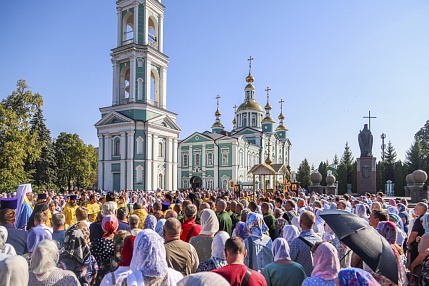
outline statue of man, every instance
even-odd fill
[[[358,138],[359,145],[361,152],[361,158],[364,157],[372,157],[372,153],[373,137],[371,132],[368,128],[368,124],[364,124],[364,129],[359,133]]]

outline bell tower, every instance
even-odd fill
[[[160,0],[117,0],[117,38],[116,47],[111,50],[111,59],[113,70],[112,102],[111,106],[100,108],[102,118],[94,125],[97,129],[99,141],[99,163],[98,186],[105,190],[129,190],[133,189],[154,190],[158,189],[173,190],[177,189],[177,152],[180,129],[176,123],[177,114],[167,110],[166,89],[168,58],[163,52],[163,29],[165,8]]]
[[[166,108],[166,84],[168,60],[166,55],[163,54],[163,35],[164,7],[159,0],[119,0],[117,3],[117,47],[112,49],[113,81],[112,105],[120,105],[134,102],[141,103],[146,103],[164,109]]]

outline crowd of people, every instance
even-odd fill
[[[0,202],[0,285],[59,285],[217,285],[292,285],[415,285],[427,283],[426,270],[429,266],[429,217],[427,204],[421,201],[411,211],[405,199],[384,199],[382,192],[359,197],[310,194],[301,189],[296,196],[287,192],[244,192],[236,193],[208,190],[166,192],[126,191],[117,192],[85,191],[67,192],[60,194],[52,192],[33,194],[30,184],[23,184],[12,194],[4,194]],[[371,268],[345,244],[339,239],[322,217],[323,211],[334,209],[351,213],[375,229],[388,242],[395,256],[398,267],[398,282],[392,281]]]

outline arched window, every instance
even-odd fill
[[[197,153],[195,155],[195,160],[194,165],[195,167],[199,167],[200,165],[200,155],[201,154]]]
[[[120,137],[119,139],[118,137],[114,139],[113,150],[113,156],[120,156]]]
[[[123,18],[123,28],[122,43],[124,44],[128,44],[133,42],[134,36],[134,17],[133,13],[132,13],[128,12],[130,13],[125,14]]]
[[[163,189],[163,176],[164,175],[160,174],[158,176],[158,188]]]
[[[130,69],[128,66],[124,66],[121,70],[120,75],[120,103],[123,104],[127,103],[129,98],[130,86]]]
[[[148,20],[148,44],[153,47],[156,48],[158,48],[158,24],[156,18],[152,16],[150,16]]]
[[[159,142],[158,145],[158,156],[160,157],[164,157],[164,147],[162,142]]]
[[[159,107],[160,100],[159,95],[160,81],[159,72],[156,68],[152,68],[150,72],[151,77],[150,86],[150,93],[151,91],[150,98],[151,100],[153,105],[157,107]]]
[[[187,188],[188,186],[188,182],[189,181],[185,180],[183,182],[183,188]]]
[[[143,155],[143,139],[140,135],[136,140],[136,151],[137,155]]]
[[[189,166],[188,165],[188,154],[183,154],[183,164],[181,164],[185,167]]]
[[[228,181],[227,180],[223,180],[222,184],[222,188],[223,190],[227,190],[228,188]]]
[[[143,179],[143,167],[140,165],[136,167],[136,183],[142,183]]]

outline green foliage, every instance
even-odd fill
[[[406,159],[405,163],[408,167],[408,172],[411,173],[418,169],[422,169],[423,168],[425,164],[424,165],[422,146],[419,138],[415,138],[415,140],[411,147],[407,150],[406,155]]]
[[[395,181],[394,171],[394,167],[396,162],[396,159],[397,155],[392,143],[389,140],[387,147],[385,155],[385,160],[384,162],[385,170],[384,176],[386,181],[388,180]]]
[[[337,172],[338,174],[337,181],[338,179],[338,190],[339,194],[343,194],[347,192],[347,184],[352,184],[352,188],[353,186],[353,177],[356,176],[356,171],[355,173],[353,169],[354,159],[352,153],[348,144],[348,142],[346,142],[344,152],[339,163]],[[352,191],[356,192],[356,189],[352,190]]]
[[[401,161],[397,161],[394,165],[394,192],[395,196],[405,196],[405,190],[404,188],[406,184],[405,178],[407,174],[407,166],[403,165]]]
[[[90,145],[87,147],[77,134],[70,134],[63,132],[58,136],[55,145],[55,152],[57,160],[57,187],[66,187],[69,191],[73,185],[79,187],[77,188],[91,186],[95,183],[96,179],[98,159],[94,147]]]
[[[306,158],[301,162],[301,163],[299,166],[296,178],[297,178],[297,181],[300,182],[301,187],[307,187],[311,185],[310,174],[310,167],[308,162]]]
[[[376,191],[380,191],[385,192],[385,186],[386,182],[385,175],[385,164],[381,161],[377,163],[376,168]]]
[[[328,162],[320,162],[318,169],[319,173],[323,176],[322,177],[321,185],[326,186],[327,184],[326,185],[327,170]]]
[[[29,89],[24,79],[17,82],[17,89],[10,95],[0,103],[0,191],[11,191],[16,189],[19,184],[29,182],[31,178],[31,172],[26,172],[25,167],[25,162],[32,163],[40,157],[41,150],[41,146],[38,142],[38,138],[36,133],[31,133],[30,120],[43,104],[42,97],[37,93],[33,94]]]

